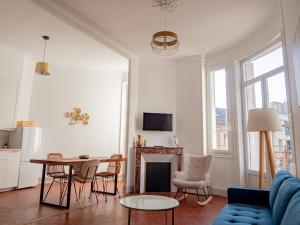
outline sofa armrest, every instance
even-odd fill
[[[244,188],[228,188],[227,192],[228,194],[228,203],[237,203],[248,204],[257,205],[270,208],[269,207],[269,190],[260,189]]]

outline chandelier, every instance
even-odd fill
[[[171,31],[168,31],[166,27],[167,21],[167,13],[169,12],[173,12],[176,8],[178,5],[178,0],[152,0],[152,6],[154,7],[158,7],[165,12],[165,16],[164,25],[165,28],[164,31],[160,31],[153,34],[152,38],[151,47],[153,52],[158,55],[163,56],[170,56],[175,54],[178,52],[180,43],[178,39],[178,37],[176,33]]]

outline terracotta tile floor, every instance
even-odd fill
[[[39,187],[0,193],[0,225],[23,225],[27,224],[38,225],[101,225],[127,225],[127,210],[120,205],[118,197],[112,196],[108,196],[108,201],[105,203],[103,196],[99,195],[99,204],[96,203],[95,195],[91,200],[86,199],[86,206],[82,209],[77,206],[75,201],[74,190],[72,194],[71,208],[68,210],[52,208],[52,207],[39,205]],[[175,225],[210,225],[217,212],[226,204],[226,199],[222,197],[214,196],[213,201],[208,205],[204,207],[198,206],[195,202],[195,196],[189,196],[185,202],[181,202],[179,207],[175,211]],[[132,225],[157,225],[164,224],[164,212],[150,212],[132,211]],[[47,200],[53,202],[58,201],[57,192],[58,194],[58,186],[55,186]],[[172,222],[169,218],[169,225]],[[88,193],[85,195],[88,197]]]

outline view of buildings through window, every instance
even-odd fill
[[[211,78],[212,94],[213,98],[211,99],[212,105],[212,146],[213,150],[224,151],[228,151],[228,121],[227,114],[228,116],[227,109],[227,102],[226,73],[226,69],[221,69],[211,72]]]
[[[248,110],[255,108],[269,107],[277,109],[280,117],[283,129],[279,132],[272,132],[273,157],[275,161],[276,169],[291,170],[292,155],[291,144],[290,129],[289,110],[288,112],[287,91],[285,81],[282,47],[277,47],[266,53],[246,62],[243,66],[244,68],[244,81],[243,86],[245,94],[246,105],[245,114],[246,118]],[[259,165],[259,140],[258,133],[247,133],[248,170],[258,171]]]

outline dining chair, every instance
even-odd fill
[[[79,184],[78,197],[76,193],[76,198],[77,203],[79,201],[80,206],[83,207],[83,203],[85,202],[85,187],[87,183],[92,183],[94,180],[95,175],[97,171],[100,162],[98,159],[94,159],[82,163],[79,170],[77,172],[79,173],[75,175],[74,174],[73,179],[75,191],[77,194],[75,182]],[[97,202],[98,204],[98,196],[96,192],[93,192],[90,189],[90,197],[92,193],[94,193],[95,194]]]
[[[195,190],[196,193],[188,193],[191,194],[196,194],[198,199],[197,203],[202,206],[207,205],[212,199],[210,192],[210,175],[212,163],[212,155],[203,156],[199,156],[187,154],[184,154],[183,163],[184,161],[183,171],[175,171],[175,177],[172,181],[173,185],[177,187],[177,191],[175,197],[177,199],[178,193],[183,193],[183,198],[177,200],[183,200],[187,195],[187,190]],[[205,201],[200,201],[199,194],[199,190],[202,190],[206,198]]]
[[[103,193],[105,197],[105,201],[107,201],[107,194],[106,196],[107,191],[108,183],[112,181],[116,182],[115,181],[115,176],[117,176],[120,174],[121,166],[121,161],[114,161],[108,163],[107,170],[95,174],[94,187],[96,186],[98,187],[97,181],[99,180],[103,181],[102,182]],[[109,158],[114,159],[122,159],[122,154],[114,154]],[[115,182],[117,193],[120,199],[120,194],[116,183]]]
[[[54,165],[51,164],[47,165],[47,176],[52,178],[52,181],[44,198],[44,200],[46,199],[54,183],[59,183],[60,188],[59,203],[60,204],[62,204],[63,200],[63,194],[66,187],[67,180],[68,178],[68,174],[65,173],[65,169],[63,165]],[[60,153],[50,153],[47,155],[47,159],[49,160],[53,160],[62,159],[63,157],[64,156]]]

